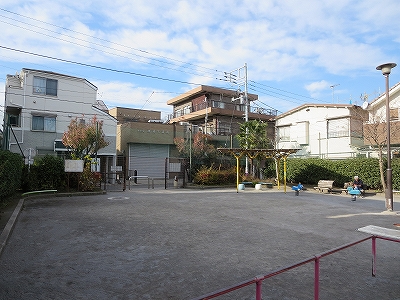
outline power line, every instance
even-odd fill
[[[194,85],[201,85],[200,83],[196,83],[178,80],[159,77],[157,76],[148,75],[134,72],[128,71],[119,70],[105,67],[97,66],[89,64],[58,58],[31,52],[13,48],[7,47],[0,45],[0,49],[1,48],[12,51],[18,52],[35,56],[53,60],[60,61],[66,63],[74,64],[97,69],[113,72],[131,75],[143,77],[160,80],[172,82],[179,83]]]
[[[147,56],[143,56],[136,54],[134,55],[148,59],[149,56],[159,57],[168,60],[166,61],[157,59],[150,57],[153,60],[164,63],[173,64],[167,61],[172,61],[178,63],[185,65],[180,67],[190,69],[186,66],[192,66],[198,68],[215,72],[223,72],[221,71],[194,64],[175,59],[160,55],[152,53],[151,52],[117,43],[109,41],[109,40],[91,36],[91,35],[80,32],[75,31],[71,29],[40,20],[20,14],[1,8],[2,11],[35,21],[74,33],[78,34],[105,42],[110,43],[129,49],[142,53],[146,54]],[[52,32],[59,33],[45,28],[44,28],[23,22],[3,15],[3,17],[13,20],[17,22],[23,23]],[[108,47],[106,47],[114,50],[127,53],[127,52],[120,50]],[[106,46],[100,44],[96,44],[104,47]],[[76,36],[72,38],[77,39]]]

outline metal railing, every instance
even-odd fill
[[[291,265],[281,268],[265,275],[256,276],[256,277],[242,282],[229,287],[218,290],[193,299],[191,300],[206,300],[215,298],[250,285],[255,284],[255,288],[256,300],[262,300],[262,284],[263,280],[267,279],[309,263],[314,262],[314,299],[318,300],[320,287],[319,283],[320,273],[320,259],[327,256],[356,245],[368,240],[372,239],[372,276],[376,275],[376,238],[400,243],[400,240],[386,237],[376,236],[369,236],[369,237],[350,243],[341,246],[316,255]]]

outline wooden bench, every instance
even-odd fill
[[[313,188],[316,190],[317,190],[322,193],[323,192],[331,193],[333,189],[333,186],[334,180],[319,180],[318,182],[318,186]]]

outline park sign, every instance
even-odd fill
[[[84,168],[84,161],[82,160],[65,160],[65,172],[71,172],[82,173]]]

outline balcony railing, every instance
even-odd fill
[[[232,112],[236,111],[245,112],[245,104],[227,103],[225,102],[209,100],[210,101],[204,102],[194,106],[190,106],[177,110],[172,114],[168,115],[168,119],[171,119],[183,116],[189,114],[193,112],[204,110],[209,107],[213,108],[217,108],[231,111]],[[249,109],[249,113],[259,114],[271,116],[277,116],[277,110],[250,106]]]

